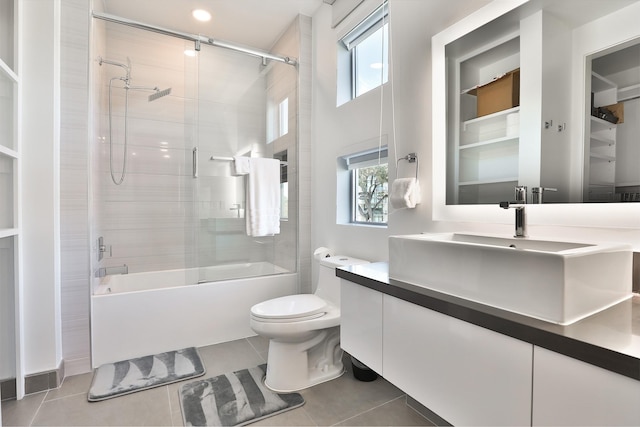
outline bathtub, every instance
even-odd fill
[[[94,368],[102,364],[193,346],[198,347],[256,335],[249,327],[249,311],[251,306],[264,300],[297,293],[297,273],[290,273],[280,267],[265,262],[207,267],[197,269],[171,270],[108,276],[104,278],[91,296],[92,364]]]

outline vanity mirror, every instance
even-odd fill
[[[532,189],[546,206],[532,209],[540,223],[564,223],[556,216],[547,222],[545,212],[550,204],[584,203],[584,225],[638,226],[638,203],[626,203],[640,200],[640,107],[640,25],[640,0],[515,0],[508,2],[493,2],[433,37],[433,96],[434,220],[479,220],[486,204],[492,209],[502,200],[513,200],[515,186],[528,186],[528,202],[532,203]],[[591,220],[600,212],[616,212],[609,219],[620,216],[623,222],[600,224]],[[589,206],[603,204],[586,202],[617,202],[607,208]],[[612,87],[602,87],[605,81]]]

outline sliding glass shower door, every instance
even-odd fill
[[[297,156],[297,74],[296,67],[218,47],[203,45],[196,52],[194,43],[117,23],[95,22],[93,39],[94,123],[96,140],[92,147],[92,237],[96,248],[92,263],[96,284],[109,275],[171,270],[182,270],[185,284],[219,280],[233,277],[296,272],[297,252],[296,160]],[[280,190],[284,201],[280,235],[250,238],[245,231],[246,177],[233,175],[231,158],[236,155],[282,159]]]

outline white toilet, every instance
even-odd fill
[[[340,280],[335,274],[335,267],[368,263],[367,261],[343,256],[332,256],[319,259],[320,266],[318,282],[315,294],[300,294],[271,299],[255,305],[251,309],[250,326],[258,334],[270,339],[265,385],[276,392],[288,392],[300,390],[338,377],[343,374],[342,353],[340,346]]]

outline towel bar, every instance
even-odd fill
[[[416,163],[416,171],[415,176],[418,181],[419,165],[418,158],[416,153],[409,153],[409,154],[405,156],[398,159],[397,158],[396,167],[396,178],[398,178],[398,174],[399,162],[402,160],[406,160],[410,163]]]
[[[211,156],[209,160],[214,161],[234,161],[234,159],[235,158],[231,157]],[[284,161],[281,160],[280,162],[281,166],[285,166],[288,165],[288,162]]]

